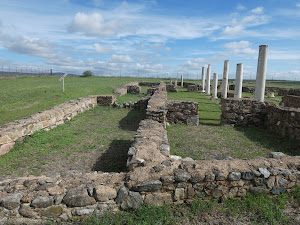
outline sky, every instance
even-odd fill
[[[229,60],[229,78],[235,78],[236,68],[237,63],[244,63],[244,79],[255,79],[256,75],[259,45],[268,45],[267,79],[284,79],[300,81],[300,0],[232,0],[228,1],[214,0],[110,0],[0,0],[0,64],[1,70],[44,71],[51,69],[55,72],[67,72],[79,75],[86,70],[91,70],[95,75],[104,76],[127,76],[176,78],[183,74],[184,78],[195,79],[200,79],[202,67],[211,64],[211,71],[218,74],[220,79],[223,75],[224,60]]]

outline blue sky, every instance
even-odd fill
[[[216,0],[203,1],[197,0],[182,1],[176,0],[130,0],[126,1],[108,0],[45,0],[41,1],[31,0],[0,0],[0,66],[6,70],[10,67],[29,71],[31,68],[43,70],[52,68],[54,71],[58,71],[81,74],[84,70],[92,70],[95,74],[107,76],[112,75],[117,76],[121,75],[167,77],[176,77],[181,74],[189,78],[200,78],[201,68],[211,63],[212,72],[222,76],[224,60],[229,60],[229,78],[235,78],[236,63],[244,63],[244,79],[255,78],[259,45],[269,45],[267,79],[287,79],[300,81],[300,0],[265,0],[257,1],[239,0],[226,1]]]

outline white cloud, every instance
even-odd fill
[[[110,53],[112,52],[112,48],[108,46],[104,46],[97,43],[96,42],[93,46],[94,50],[98,53],[101,54]]]
[[[300,7],[300,3],[298,3],[297,2],[296,7]]]
[[[242,41],[244,40],[237,42],[231,42],[224,45],[224,48],[230,50],[231,52],[231,54],[235,55],[239,54],[252,55],[257,53],[257,50],[250,48],[251,44],[249,41]]]
[[[244,28],[242,25],[239,25],[235,26],[226,26],[224,30],[223,29],[223,34],[228,35],[234,35],[241,32]]]
[[[14,37],[9,35],[1,34],[0,32],[0,41],[4,42],[3,43],[3,46],[10,51],[22,54],[25,54],[33,56],[46,57],[52,57],[55,53],[54,54],[54,49],[55,45],[49,41],[40,39],[38,38],[32,38],[24,36],[20,36]]]
[[[186,62],[182,64],[182,67],[192,69],[197,69],[202,68],[203,65],[207,64],[207,59],[199,57],[199,58],[194,59]]]
[[[237,10],[241,11],[246,9],[247,8],[243,5],[239,3],[236,8]]]
[[[109,60],[108,61],[108,62],[113,63],[131,63],[135,61],[128,55],[117,55],[113,54]]]
[[[227,43],[223,46],[227,49],[232,49],[245,48],[249,47],[251,45],[249,41],[241,41],[237,42],[233,42]]]
[[[261,6],[256,8],[250,11],[253,12],[251,13],[259,14],[263,13],[264,9],[265,8]]]
[[[81,32],[88,35],[103,37],[116,37],[120,36],[122,32],[126,31],[129,25],[129,21],[125,19],[121,20],[118,20],[114,19],[109,21],[105,21],[103,15],[100,13],[85,14],[85,13],[78,12],[74,17],[71,26],[69,27],[69,31],[72,32]]]

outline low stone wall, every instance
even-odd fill
[[[131,85],[127,86],[127,93],[133,94],[137,94],[141,93],[141,87],[137,85]]]
[[[166,84],[166,91],[169,92],[178,92],[178,90],[175,86],[174,84]]]
[[[63,103],[54,107],[32,115],[28,117],[5,124],[0,127],[0,155],[7,153],[14,145],[16,140],[22,137],[24,137],[32,134],[36,131],[41,129],[48,130],[52,129],[59,125],[63,124],[67,121],[76,116],[80,113],[82,113],[94,107],[100,102],[107,103],[115,98],[111,96],[107,97],[111,100],[106,99],[102,101],[101,99],[105,99],[106,96],[99,97],[95,95],[90,97],[81,98]]]
[[[280,102],[280,106],[281,105],[285,107],[287,107],[300,108],[300,96],[288,95],[282,97],[282,102]]]
[[[170,122],[177,124],[183,124],[199,126],[199,114],[198,112],[199,108],[199,104],[196,102],[172,101],[168,101],[166,106],[167,110],[167,121]]]
[[[127,84],[126,84],[121,87],[117,88],[115,91],[115,93],[121,96],[126,94],[129,93],[136,94],[141,92],[141,88],[139,87],[139,83],[137,82],[132,82]]]
[[[195,85],[189,85],[187,86],[188,92],[198,92],[198,87]]]
[[[278,106],[273,103],[265,101],[266,102],[261,102],[250,99],[221,99],[221,107],[222,111],[221,118],[221,123],[224,124],[236,125],[251,126],[251,125],[258,126],[264,126],[271,130],[272,130],[279,134],[293,138],[300,141],[300,108],[287,108],[280,106]]]
[[[291,95],[300,96],[300,89],[291,88],[275,87],[265,87],[265,93],[272,92],[278,93],[279,96]],[[255,86],[243,86],[242,88],[242,92],[254,93],[255,91]],[[235,85],[233,84],[234,85],[229,85],[229,90],[233,90],[235,89]]]
[[[279,134],[283,136],[286,136],[299,140],[299,147],[300,145],[300,108],[288,108],[272,105],[274,106],[271,106],[267,107],[266,111],[267,113],[265,123],[268,129],[272,130]]]
[[[168,143],[167,134],[165,129],[162,124],[156,121],[149,119],[147,119],[140,122],[139,127],[136,134],[134,142],[130,148],[128,152],[128,156],[127,165],[128,169],[131,171],[135,168],[141,166],[147,166],[154,163],[155,164],[164,160],[166,160],[170,153],[169,152],[170,148]]]
[[[151,87],[155,86],[159,86],[160,82],[139,82],[139,84],[138,82],[139,86],[153,86]]]
[[[112,95],[94,95],[90,97],[95,97],[97,102],[97,105],[104,106],[111,106],[115,103],[116,99],[116,97]]]
[[[278,90],[278,95],[280,96],[291,95],[300,96],[300,89],[290,88],[282,88]]]
[[[221,108],[222,112],[221,117],[221,124],[225,124],[240,125],[247,126],[252,125],[259,126],[264,125],[265,119],[267,114],[266,109],[267,105],[271,104],[273,103],[265,102],[261,102],[250,99],[245,98],[237,99],[230,99],[226,98],[228,99],[221,99]]]
[[[166,107],[167,97],[166,86],[164,82],[161,82],[158,88],[154,94],[153,94],[148,102],[148,105],[146,111],[146,115],[148,119],[150,119],[161,122],[161,123],[165,123],[166,119],[166,112],[167,114]]]

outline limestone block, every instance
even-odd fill
[[[6,144],[0,145],[0,155],[3,155],[7,153],[12,149],[15,144],[15,142],[11,142]]]
[[[108,186],[100,185],[94,189],[94,191],[93,195],[96,200],[101,202],[105,202],[112,199],[116,198],[117,194],[116,190]]]

